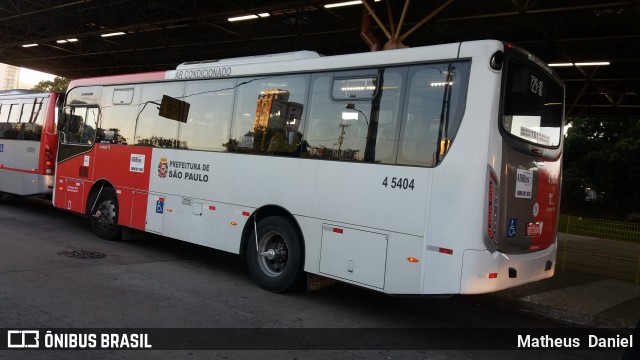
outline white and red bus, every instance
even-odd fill
[[[97,236],[114,240],[128,227],[246,256],[251,276],[262,288],[278,292],[293,288],[309,273],[391,294],[442,294],[490,292],[553,276],[557,249],[556,234],[561,168],[564,86],[554,72],[532,54],[500,41],[477,41],[379,52],[325,57],[309,51],[182,64],[170,71],[73,80],[66,96],[58,156],[54,206],[87,215]]]
[[[27,196],[32,195],[51,195],[53,191],[55,160],[58,143],[58,138],[56,132],[56,123],[57,117],[56,104],[59,97],[57,93],[45,93],[26,90],[11,90],[0,92],[0,197],[4,193]]]

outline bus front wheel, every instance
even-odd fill
[[[261,288],[274,292],[283,292],[297,288],[302,282],[304,278],[304,271],[303,250],[300,237],[291,222],[284,218],[275,216],[270,216],[257,223],[257,236],[254,228],[247,242],[246,252],[248,268],[253,279]]]
[[[119,211],[118,206],[117,196],[114,189],[110,187],[105,187],[99,194],[95,205],[93,209],[89,214],[92,231],[99,237],[108,240],[119,240],[121,236],[122,230],[120,225],[118,225],[118,215]]]

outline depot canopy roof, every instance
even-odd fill
[[[181,62],[303,50],[312,50],[327,55],[369,51],[368,45],[360,38],[362,12],[366,7],[355,0],[352,5],[329,6],[342,0],[316,1],[267,1],[115,0],[111,1],[85,0],[32,0],[28,1],[9,1],[0,6],[0,62],[34,69],[72,78],[171,69]],[[495,39],[512,42],[534,53],[546,62],[566,65],[555,68],[567,85],[567,112],[569,116],[640,115],[640,3],[636,0],[616,1],[608,0],[436,0],[410,2],[402,24],[402,33],[415,28],[403,41],[408,47],[480,39]],[[386,27],[397,29],[406,2],[401,0],[365,0]],[[372,21],[371,31],[384,45],[387,36],[378,23]],[[576,65],[596,62],[600,65]]]

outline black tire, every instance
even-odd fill
[[[285,292],[299,287],[304,279],[304,252],[300,236],[290,221],[282,217],[272,216],[259,221],[257,225],[258,241],[258,251],[256,247],[256,233],[252,231],[246,245],[246,253],[248,268],[253,279],[261,288],[273,292]]]
[[[97,201],[92,211],[88,214],[92,230],[98,237],[108,240],[121,240],[122,228],[118,223],[118,219],[119,211],[117,197],[115,190],[110,187],[104,187],[100,193]]]

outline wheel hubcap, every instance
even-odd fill
[[[270,232],[262,236],[262,237],[259,241],[258,251],[259,257],[258,262],[261,269],[264,273],[273,277],[278,276],[286,269],[288,258],[288,249],[286,240],[279,232]]]
[[[109,228],[115,225],[116,221],[116,211],[115,206],[112,201],[108,200],[104,201],[99,205],[97,213],[98,214],[97,219],[100,226],[105,229]]]

